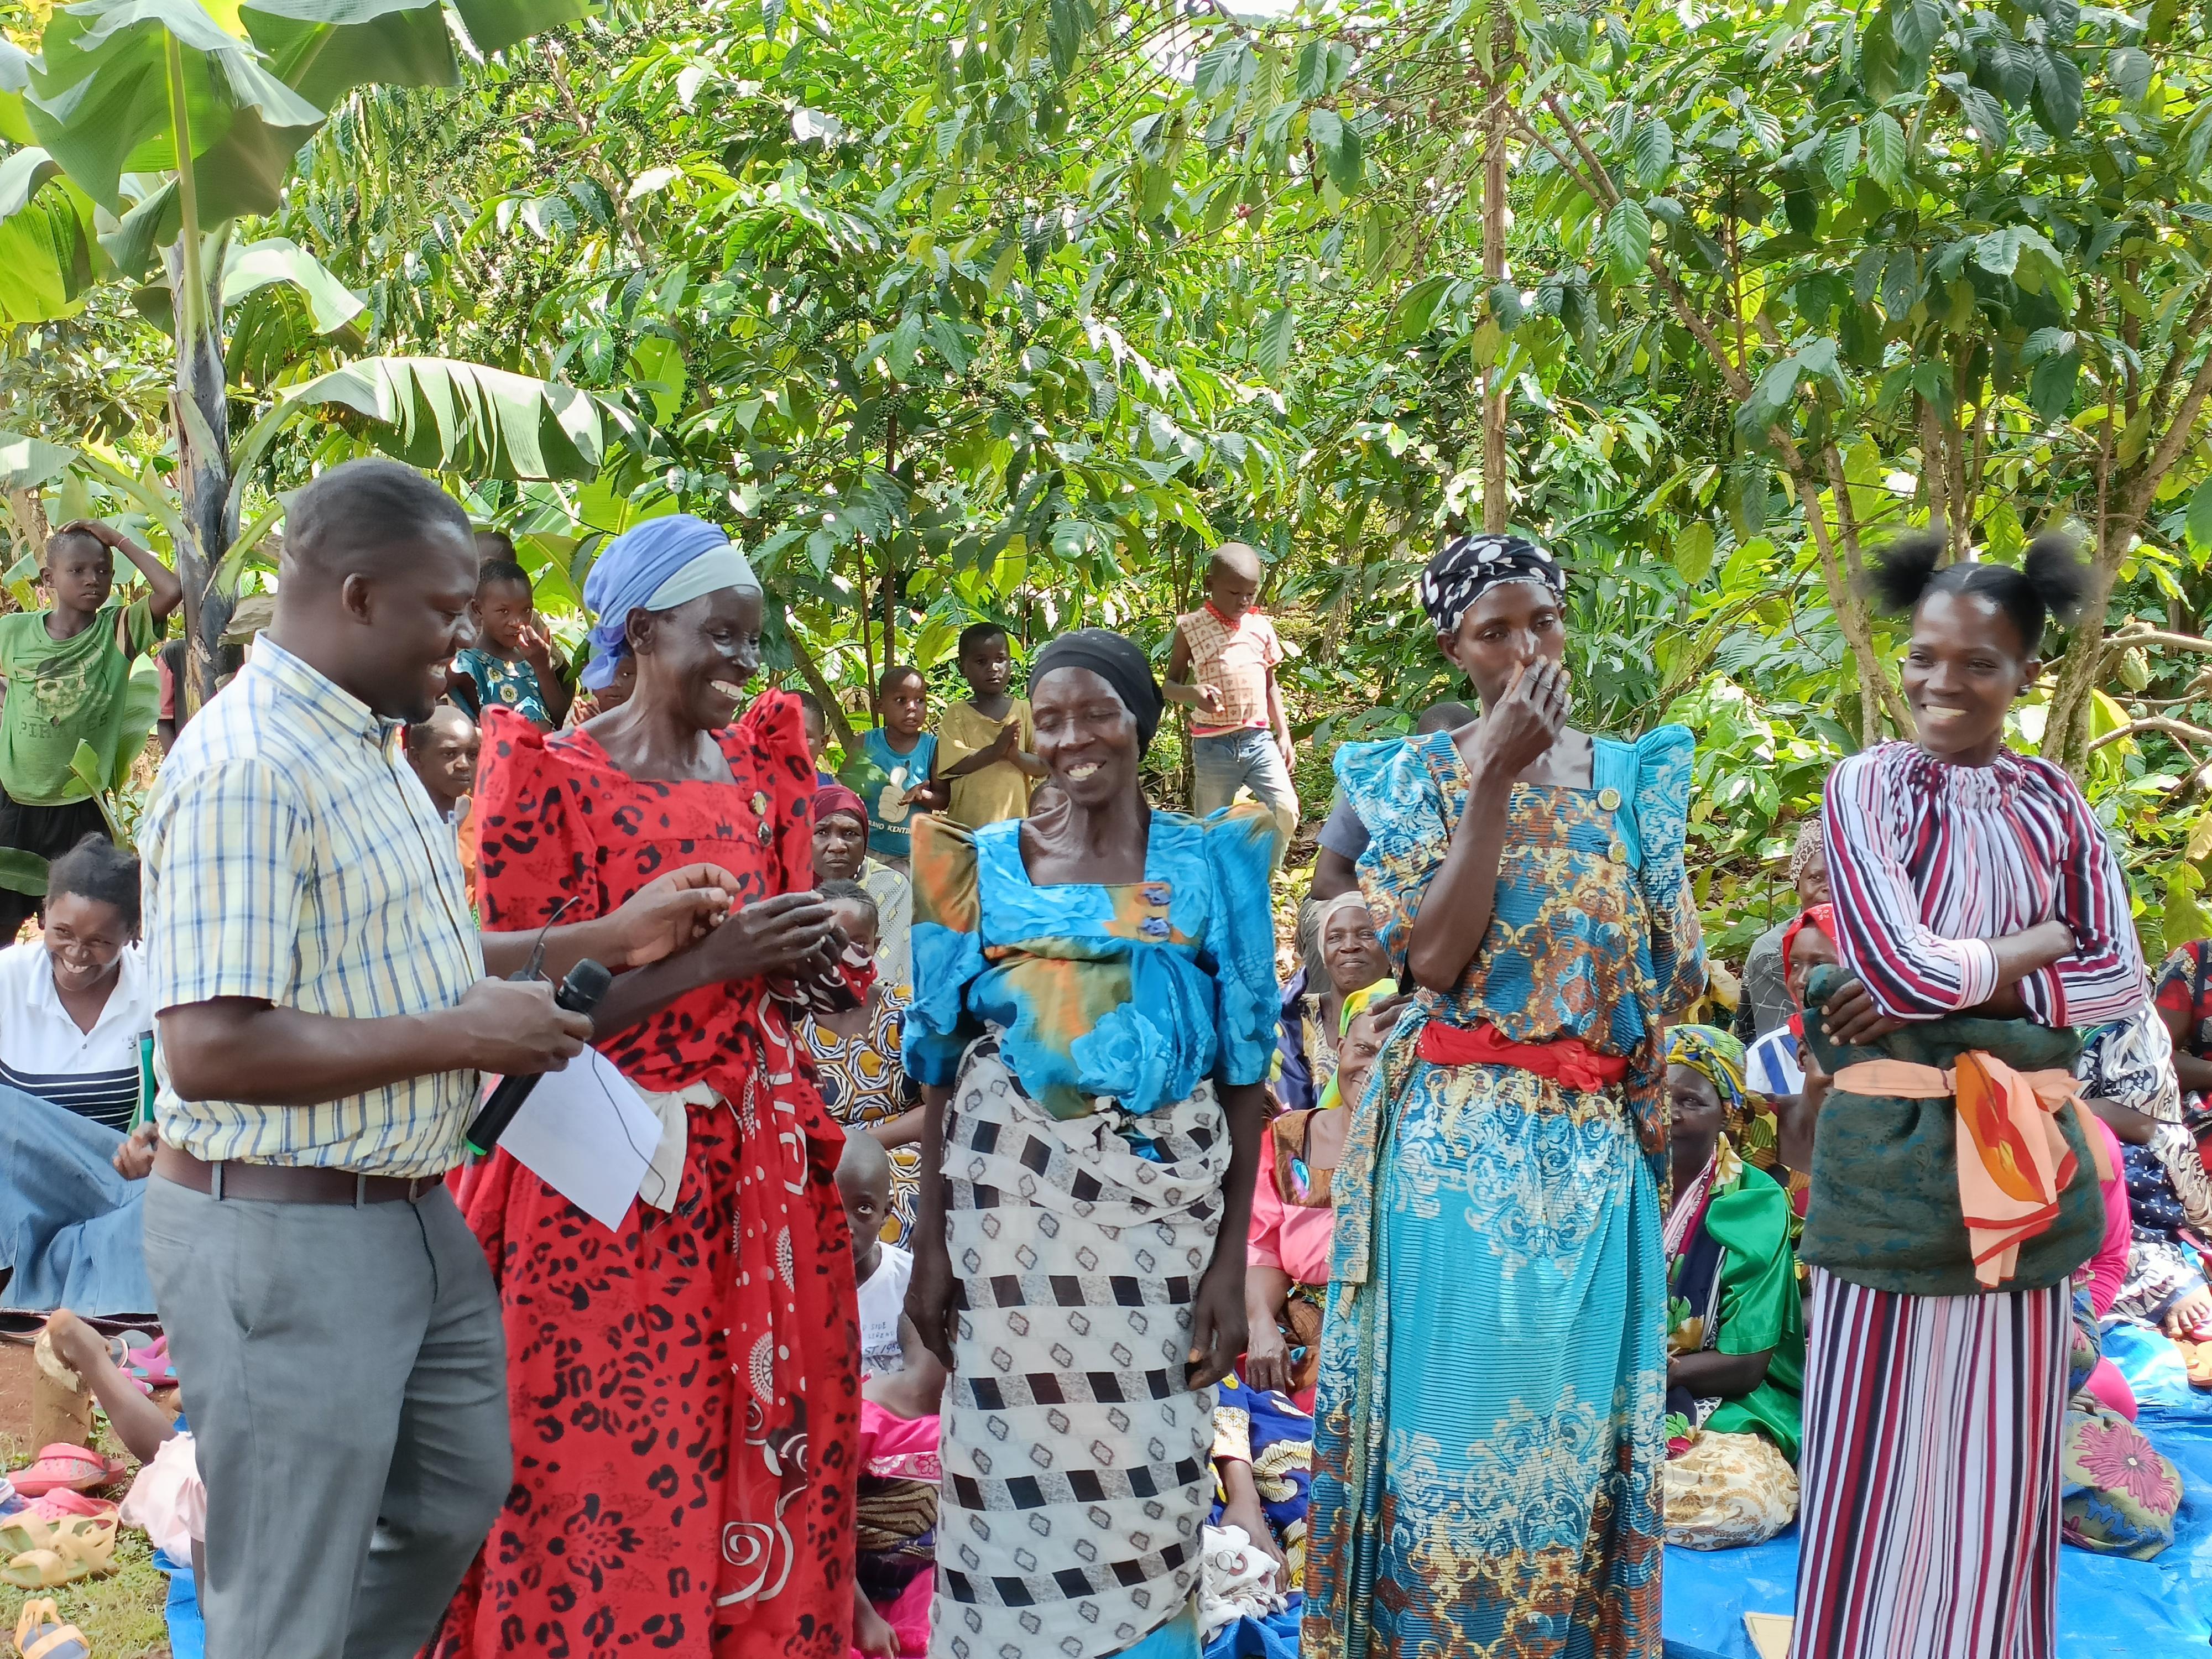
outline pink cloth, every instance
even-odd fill
[[[193,1436],[179,1431],[161,1445],[153,1461],[141,1468],[120,1507],[120,1522],[146,1531],[155,1546],[177,1563],[190,1564],[193,1542],[204,1540],[206,1521],[206,1490],[198,1470]]]
[[[1263,1133],[1260,1171],[1255,1185],[1251,1224],[1248,1241],[1248,1265],[1277,1267],[1298,1284],[1322,1286],[1328,1282],[1334,1214],[1332,1206],[1311,1207],[1285,1204],[1276,1184],[1277,1153],[1272,1124]]]
[[[2110,1358],[2100,1358],[2084,1382],[2083,1389],[2108,1407],[2133,1423],[2136,1419],[2138,1407],[2130,1383]]]
[[[2100,1249],[2088,1264],[2088,1287],[2094,1312],[2101,1320],[2108,1312],[2124,1280],[2131,1237],[2131,1216],[2125,1183],[2122,1147],[2111,1127],[2093,1113],[2084,1111],[2080,1115],[2087,1121],[2088,1132],[2102,1137],[2112,1171],[2112,1177],[2101,1184],[2107,1224]]]
[[[934,1414],[912,1419],[901,1418],[866,1398],[862,1399],[858,1455],[864,1475],[939,1481],[940,1418]],[[920,1573],[892,1602],[873,1604],[897,1637],[901,1659],[923,1659],[928,1650],[934,1573]],[[850,1659],[866,1659],[856,1646]]]

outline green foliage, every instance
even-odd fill
[[[191,140],[207,201],[266,204],[208,255],[222,270],[240,568],[261,560],[280,495],[331,460],[375,446],[437,470],[517,540],[566,636],[583,577],[603,537],[652,512],[704,512],[738,534],[783,604],[769,629],[772,667],[817,678],[857,720],[887,659],[944,672],[960,625],[993,617],[1026,646],[1081,622],[1121,626],[1160,650],[1214,543],[1234,535],[1269,558],[1268,599],[1299,652],[1282,676],[1310,755],[1299,779],[1318,815],[1334,741],[1400,725],[1454,686],[1408,597],[1420,560],[1502,496],[1510,523],[1550,538],[1569,563],[1578,710],[1622,731],[1670,713],[1699,733],[1699,892],[1729,948],[1765,915],[1789,842],[1834,757],[1902,726],[1894,623],[1868,614],[1854,583],[1867,555],[1905,526],[1941,523],[1956,554],[2013,560],[2047,526],[2081,535],[2112,602],[2070,638],[2022,733],[2081,772],[2135,864],[2148,939],[2196,918],[2212,695],[2186,647],[2209,597],[2212,460],[2204,439],[2212,243],[2212,43],[2201,7],[2113,13],[2052,0],[1799,0],[1578,14],[1470,0],[1314,3],[1267,18],[1168,3],[997,0],[921,10],[881,0],[637,0],[457,8],[483,61],[459,55],[436,7],[281,0],[197,47]],[[46,435],[83,433],[154,486],[171,465],[145,329],[100,278],[150,268],[170,182],[125,186],[120,163],[164,169],[142,30],[184,0],[97,1],[71,23],[61,69],[0,56],[0,137],[22,147],[0,161],[0,313],[18,325],[0,373]],[[60,150],[43,143],[71,51],[143,91],[120,127]],[[1492,107],[1503,123],[1512,215],[1501,276],[1485,276],[1479,211]],[[1483,476],[1485,387],[1504,391],[1506,469]],[[94,203],[145,235],[94,237]],[[52,252],[44,264],[5,257],[19,235]]]

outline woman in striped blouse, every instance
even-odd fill
[[[1814,1046],[1837,1066],[1877,1057],[1911,1063],[1924,1094],[1889,1077],[1839,1077],[1820,1126],[1803,1255],[1814,1267],[1804,1463],[1803,1531],[1793,1659],[2047,1659],[2054,1652],[2062,1441],[2069,1335],[2068,1275],[2094,1249],[2102,1215],[2088,1149],[2071,1107],[2059,1106],[2040,1210],[1997,1237],[1977,1203],[1988,1118],[1960,1134],[1952,1085],[1991,1054],[2025,1073],[2073,1052],[2065,1027],[2090,1027],[2140,1008],[2147,989],[2123,873],[2078,789],[2063,769],[2004,746],[2006,711],[2039,678],[2045,620],[2077,608],[2085,575],[2069,544],[2047,538],[2031,548],[2023,570],[1970,562],[1937,568],[1940,540],[1917,538],[1892,548],[1872,571],[1875,595],[1913,620],[1901,681],[1920,732],[1844,760],[1826,789],[1826,842],[1842,978],[1826,999]],[[1995,1130],[2047,1134],[2033,1102]]]

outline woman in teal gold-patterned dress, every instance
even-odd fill
[[[1339,750],[1338,780],[1373,839],[1358,870],[1391,963],[1419,986],[1358,1101],[1338,1171],[1332,1283],[1319,1382],[1303,1651],[1311,1659],[1475,1653],[1522,1659],[1656,1659],[1659,1654],[1666,1285],[1660,1188],[1668,1150],[1662,1031],[1703,990],[1705,958],[1682,861],[1693,740],[1668,726],[1631,744],[1569,728],[1561,570],[1547,551],[1516,536],[1457,538],[1428,565],[1421,596],[1444,653],[1475,682],[1483,716],[1459,732]]]

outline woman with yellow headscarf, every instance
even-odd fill
[[[1799,1452],[1804,1336],[1786,1192],[1772,1177],[1743,1160],[1737,1149],[1754,1116],[1744,1086],[1743,1048],[1735,1037],[1714,1027],[1678,1024],[1666,1034],[1674,1197],[1665,1231],[1668,1283],[1667,1521],[1669,1540],[1700,1547],[1725,1547],[1764,1541],[1790,1522],[1798,1505],[1793,1462]]]

